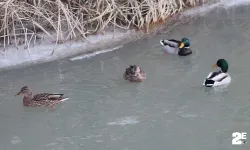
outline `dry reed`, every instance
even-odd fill
[[[106,27],[111,26],[126,29],[134,27],[147,30],[151,27],[160,22],[163,23],[168,17],[181,11],[186,7],[191,7],[196,5],[205,0],[26,0],[22,1],[12,0],[4,0],[4,2],[0,2],[0,46],[5,49],[8,45],[15,44],[16,48],[20,44],[25,44],[27,48],[31,42],[36,43],[36,40],[40,38],[47,37],[52,41],[59,43],[73,39],[86,38],[87,35],[102,32]]]

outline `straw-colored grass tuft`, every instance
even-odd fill
[[[4,0],[4,2],[0,2],[0,46],[4,47],[4,49],[9,45],[14,44],[17,46],[20,44],[25,44],[27,48],[32,43],[36,43],[37,39],[46,37],[53,42],[60,43],[69,40],[82,38],[86,38],[87,35],[103,32],[106,27],[111,26],[119,28],[128,29],[135,27],[139,29],[146,29],[147,31],[159,23],[164,23],[167,19],[167,17],[181,11],[186,7],[196,6],[199,2],[205,0],[25,0],[21,1],[15,0]]]

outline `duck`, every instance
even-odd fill
[[[231,78],[228,72],[228,66],[229,68],[228,62],[224,59],[218,59],[216,63],[211,66],[214,68],[219,67],[220,69],[219,71],[215,72],[210,72],[206,79],[204,80],[203,85],[203,86],[210,87],[216,87],[229,85],[231,82]]]
[[[123,77],[126,81],[127,80],[131,82],[141,82],[145,80],[146,78],[146,74],[139,66],[135,65],[131,65],[127,67],[123,75]]]
[[[185,37],[180,40],[182,41],[180,41],[173,39],[167,40],[163,39],[160,41],[161,45],[165,46],[164,47],[165,52],[172,54],[178,54],[180,56],[187,56],[191,54],[192,54],[192,50],[190,48],[190,42],[188,38]]]
[[[37,94],[33,96],[31,89],[27,86],[25,86],[21,88],[20,92],[19,92],[14,96],[23,95],[24,95],[23,100],[23,105],[29,107],[41,107],[54,106],[54,104],[57,104],[70,98],[64,96],[64,94],[60,94],[44,93]]]

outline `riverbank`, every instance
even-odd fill
[[[25,45],[19,45],[17,50],[16,46],[8,47],[0,56],[0,67],[2,70],[22,67],[47,62],[64,58],[88,53],[100,50],[114,48],[121,45],[125,44],[142,37],[143,36],[133,30],[124,31],[120,31],[112,33],[111,31],[104,32],[104,35],[100,34],[87,36],[87,41],[70,41],[60,44],[53,43],[47,40],[44,40],[39,43],[34,44],[34,46],[25,49]]]
[[[0,57],[0,69],[6,69],[17,68],[23,66],[32,65],[47,62],[64,58],[71,57],[93,52],[102,50],[107,51],[111,51],[119,48],[120,46],[139,39],[145,38],[153,35],[163,28],[168,26],[161,25],[157,25],[149,32],[142,32],[142,30],[138,30],[134,29],[133,30],[119,29],[115,28],[115,30],[111,28],[104,30],[103,33],[98,33],[94,35],[88,35],[84,41],[80,40],[69,40],[63,43],[59,44],[49,40],[51,38],[45,38],[39,42],[32,44],[29,43],[28,47],[23,44],[16,46],[12,45],[7,47]],[[172,21],[181,20],[188,20],[192,17],[205,14],[211,11],[216,8],[229,8],[236,5],[241,5],[250,2],[245,0],[236,1],[231,0],[229,1],[222,1],[212,4],[206,4],[202,6],[195,8],[187,10],[185,12],[171,18],[168,18],[168,22]],[[75,60],[81,58],[80,57],[73,59],[70,60]]]

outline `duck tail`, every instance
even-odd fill
[[[60,101],[62,102],[68,100],[70,98],[68,97],[63,97]]]
[[[206,87],[212,87],[214,85],[215,81],[207,79],[204,84],[205,84]]]
[[[164,46],[168,44],[166,42],[165,44],[165,39],[162,39],[160,42],[160,44]]]

